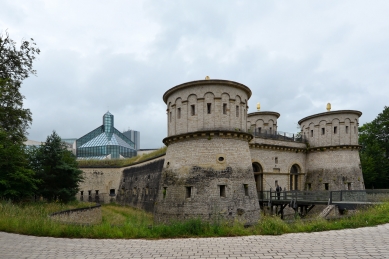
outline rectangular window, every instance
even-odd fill
[[[88,195],[91,196],[91,190],[88,190]]]
[[[98,196],[99,194],[99,190],[95,190],[95,195]]]
[[[110,189],[110,196],[115,196],[115,189]]]
[[[163,187],[163,199],[167,198],[166,197],[167,191],[167,187]]]
[[[223,114],[227,114],[227,104],[225,103],[223,103]]]
[[[324,186],[325,190],[329,190],[329,183],[324,183]]]
[[[191,115],[194,116],[195,114],[195,105],[191,105]]]
[[[346,130],[346,134],[348,134],[348,131],[349,129],[347,125],[345,129]]]
[[[307,183],[307,190],[311,190],[311,183]]]
[[[169,116],[169,120],[171,123],[172,119],[172,112],[170,112]]]
[[[325,128],[321,128],[321,134],[324,135],[325,133]]]
[[[244,188],[245,196],[249,196],[248,184],[243,184]]]
[[[181,117],[181,108],[178,108],[177,111],[177,118],[180,119]]]
[[[186,198],[191,198],[192,188],[193,187],[186,187]]]
[[[226,197],[226,186],[224,185],[219,185],[220,197]]]
[[[84,192],[85,191],[81,191],[81,196],[83,196]]]
[[[349,183],[351,182],[347,183],[348,190],[351,190],[351,183]]]
[[[337,127],[335,125],[334,130],[334,134],[337,134]]]
[[[278,164],[278,157],[275,157],[275,164]]]
[[[211,103],[207,103],[207,113],[210,114],[211,114]]]
[[[313,137],[313,130],[311,130],[311,137]]]
[[[236,117],[239,117],[239,106],[236,106]]]

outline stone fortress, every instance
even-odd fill
[[[167,117],[168,135],[162,142],[168,147],[165,155],[142,163],[123,168],[83,168],[85,180],[81,185],[79,199],[97,199],[102,202],[114,201],[153,212],[157,222],[188,219],[193,217],[211,221],[220,219],[237,220],[247,223],[253,223],[259,219],[260,212],[258,196],[262,191],[274,189],[276,181],[285,190],[355,190],[364,189],[363,179],[358,150],[358,120],[362,113],[354,110],[330,111],[305,117],[298,122],[302,131],[298,134],[290,134],[278,131],[277,121],[280,116],[278,112],[262,111],[248,113],[248,101],[252,93],[248,87],[240,83],[224,80],[207,79],[184,83],[174,87],[165,92],[163,99],[167,106]]]

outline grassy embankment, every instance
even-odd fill
[[[292,223],[287,223],[276,217],[264,216],[257,225],[247,228],[237,222],[233,224],[225,223],[205,223],[198,220],[191,220],[186,222],[167,225],[153,225],[153,215],[143,211],[116,205],[102,205],[103,222],[97,225],[89,226],[63,224],[49,219],[48,214],[82,205],[76,204],[64,205],[53,203],[49,204],[45,203],[15,204],[2,201],[0,205],[0,231],[10,232],[40,236],[67,237],[76,238],[165,238],[190,237],[208,237],[258,235],[277,235],[286,233],[309,232],[372,226],[389,222],[389,202],[360,211],[349,217],[330,221],[319,219],[308,221],[296,221]]]
[[[121,159],[116,159],[94,160],[80,160],[79,159],[78,164],[80,168],[116,168],[129,166],[135,164],[161,156],[165,154],[166,152],[167,147],[163,147],[159,149],[150,153],[136,156],[131,158]]]

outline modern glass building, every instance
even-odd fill
[[[134,142],[132,141],[122,133],[117,130],[114,126],[114,116],[110,112],[106,112],[103,117],[103,124],[99,127],[80,138],[76,140],[76,154],[78,159],[110,159],[127,158],[132,157],[137,155]]]
[[[140,133],[139,131],[131,130],[126,130],[128,131],[124,131],[123,134],[129,138],[133,143],[134,141],[135,147],[136,150],[140,150]]]

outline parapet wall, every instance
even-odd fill
[[[101,204],[100,206],[98,203],[98,205],[90,207],[82,208],[75,209],[57,212],[50,215],[50,217],[54,220],[56,220],[64,223],[81,224],[87,224],[85,225],[93,224],[97,224],[102,222]]]
[[[123,176],[120,185],[118,194],[116,200],[118,203],[145,210],[149,212],[154,212],[154,207],[157,197],[159,190],[159,183],[161,176],[162,168],[165,160],[163,156],[154,160],[150,161],[134,166],[123,169]]]

